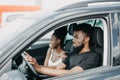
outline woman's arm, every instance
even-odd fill
[[[48,67],[48,62],[51,54],[51,50],[53,49],[49,48],[47,52],[47,54],[44,62],[44,66],[47,67]]]

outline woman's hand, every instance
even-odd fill
[[[30,56],[27,52],[25,57],[27,61],[35,67],[38,66],[37,60],[31,56]]]

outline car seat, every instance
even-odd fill
[[[103,63],[103,30],[99,27],[93,27],[93,31],[91,41],[91,46],[90,47],[92,51],[98,53],[100,55],[101,59],[101,66]]]

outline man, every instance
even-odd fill
[[[75,27],[74,28],[73,44],[74,48],[75,47],[73,51],[70,56],[69,56],[61,63],[54,69],[47,68],[38,64],[36,60],[36,59],[33,58],[29,55],[26,56],[26,59],[29,60],[27,61],[31,63],[37,72],[51,76],[58,76],[68,74],[79,72],[83,71],[84,70],[96,67],[100,65],[100,60],[99,56],[95,53],[91,51],[89,45],[90,45],[90,41],[92,33],[92,29],[91,25],[85,23],[81,23],[83,24],[80,24]]]

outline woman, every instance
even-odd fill
[[[62,27],[54,31],[54,33],[52,35],[51,40],[49,45],[49,49],[48,49],[46,58],[45,59],[44,65],[45,67],[54,68],[59,64],[63,61],[61,60],[63,60],[67,57],[66,53],[63,49],[64,45],[64,40],[67,33],[67,28],[66,27]]]

